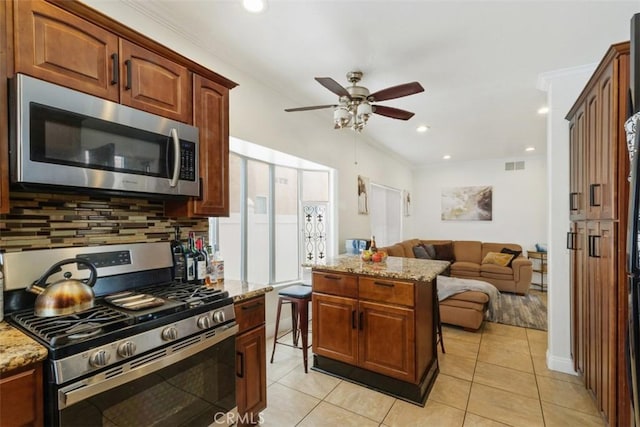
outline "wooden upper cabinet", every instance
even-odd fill
[[[121,76],[120,81],[121,95],[120,99],[121,103],[135,108],[187,123],[192,123],[192,98],[190,74],[187,68],[121,38],[120,43]]]
[[[14,5],[15,27],[15,71],[152,113],[183,122],[192,123],[192,97],[190,72],[183,66],[119,37],[101,27],[46,2],[40,1],[15,1]]]
[[[76,16],[43,1],[33,1],[23,0],[14,2],[15,48],[15,71],[117,102],[119,98],[119,89],[116,79],[117,69],[118,37],[111,33]]]
[[[585,174],[586,168],[586,159],[585,120],[584,107],[581,107],[576,113],[570,124],[570,192],[569,196],[570,220],[579,220],[585,218],[585,199],[584,188],[586,180]]]
[[[229,216],[229,210],[229,93],[228,89],[196,74],[194,80],[194,124],[199,128],[199,151],[200,173],[202,178],[201,197],[190,199],[187,203],[181,202],[169,202],[165,203],[166,215],[171,216],[205,217],[212,216]]]

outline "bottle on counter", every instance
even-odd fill
[[[196,272],[196,282],[200,285],[204,285],[206,280],[207,274],[207,257],[204,251],[204,242],[202,236],[196,240],[195,256]]]
[[[173,261],[173,279],[177,281],[184,281],[186,278],[185,264],[184,249],[182,242],[180,239],[180,227],[175,225],[174,230],[174,239],[170,242]]]
[[[194,232],[189,232],[188,243],[185,249],[184,255],[185,259],[185,269],[186,273],[185,276],[186,282],[190,283],[194,283],[196,279],[196,275],[195,252],[193,240],[194,236]]]
[[[215,252],[214,260],[216,272],[217,282],[219,283],[223,283],[224,281],[224,261],[219,251]]]
[[[375,238],[376,237],[372,235],[371,242],[370,250],[372,254],[376,253],[378,249],[376,245]]]
[[[211,245],[208,245],[206,250],[208,262],[207,263],[207,276],[205,281],[205,285],[210,286],[217,284],[217,272],[215,262],[215,254],[213,250]]]

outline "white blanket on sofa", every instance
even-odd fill
[[[491,321],[496,321],[500,313],[501,304],[500,293],[495,286],[487,282],[471,279],[456,278],[447,276],[437,275],[437,282],[438,301],[442,301],[453,295],[467,291],[478,291],[483,292],[489,296],[489,303],[486,318]]]

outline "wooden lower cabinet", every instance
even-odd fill
[[[39,363],[18,372],[12,372],[7,375],[0,376],[0,426],[5,427],[43,426],[43,388],[42,365],[43,364]]]
[[[437,374],[437,358],[435,354],[433,312],[433,289],[431,284],[315,271],[313,275],[313,341],[314,365],[322,370],[322,364],[332,370],[335,364],[336,374],[348,373],[350,369],[346,365],[359,368],[358,378],[366,377],[368,372],[373,373],[373,377],[383,381],[392,380],[398,389],[415,387],[413,396],[406,396],[409,400],[418,401],[425,397],[425,378]],[[386,390],[393,394],[397,390]]]
[[[236,392],[238,412],[240,417],[238,424],[242,425],[257,424],[260,419],[259,413],[266,408],[267,403],[266,388],[266,337],[265,314],[265,296],[264,295],[235,304],[236,320],[240,328],[236,340]]]

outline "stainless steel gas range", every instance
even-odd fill
[[[162,425],[173,426],[230,425],[236,421],[235,358],[235,335],[237,331],[233,303],[227,292],[199,285],[172,281],[173,260],[168,242],[139,244],[65,248],[4,254],[5,304],[6,320],[45,346],[49,353],[45,366],[45,424],[55,426],[147,426]],[[83,258],[96,266],[95,300],[94,307],[74,314],[51,317],[39,317],[34,314],[35,296],[24,290],[54,263],[68,258]],[[52,276],[82,278],[90,275],[82,264],[71,263],[61,267],[61,271]]]

